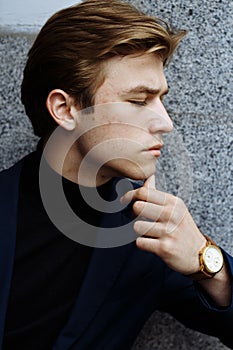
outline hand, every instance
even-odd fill
[[[135,232],[141,236],[136,239],[137,247],[143,250],[154,253],[160,257],[165,263],[173,269],[184,274],[190,274],[199,271],[199,251],[206,245],[206,240],[197,227],[192,217],[183,201],[173,195],[156,190],[155,185],[155,178],[153,174],[145,182],[141,188],[126,193],[122,198],[122,202],[134,201],[133,208],[134,213],[138,218],[134,225]]]

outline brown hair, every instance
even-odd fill
[[[42,28],[28,54],[28,59],[24,71],[24,76],[21,88],[21,98],[34,129],[35,135],[44,136],[53,130],[56,124],[46,108],[46,99],[51,90],[59,88],[71,95],[82,109],[94,104],[94,95],[98,87],[103,83],[104,79],[101,63],[108,58],[118,55],[123,56],[143,52],[156,52],[161,56],[165,64],[171,56],[186,32],[172,30],[165,22],[160,19],[148,16],[144,14],[128,3],[116,0],[87,0],[81,3],[62,10],[53,15]]]

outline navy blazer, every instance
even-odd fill
[[[130,348],[143,325],[154,310],[161,310],[169,313],[188,327],[219,338],[224,344],[233,349],[233,305],[227,308],[216,308],[203,291],[188,278],[168,268],[161,259],[153,254],[138,250],[134,242],[120,247],[106,249],[102,248],[95,248],[89,267],[76,302],[68,322],[64,326],[54,345],[52,350],[125,350]],[[4,326],[14,261],[17,221],[17,211],[19,180],[23,159],[11,168],[0,173],[0,220],[1,224],[0,237],[0,350],[4,333]],[[233,258],[224,252],[229,265],[233,277]],[[117,220],[125,220],[124,215],[119,215]]]

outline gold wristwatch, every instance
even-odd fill
[[[224,261],[223,255],[220,248],[217,245],[212,239],[205,235],[206,241],[207,239],[206,245],[199,253],[199,257],[200,267],[198,272],[188,275],[195,281],[199,281],[212,278],[222,269]]]

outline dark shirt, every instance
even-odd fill
[[[56,339],[69,318],[73,306],[77,298],[94,248],[82,245],[68,238],[55,227],[50,220],[45,210],[40,196],[39,183],[39,171],[40,151],[37,157],[29,157],[24,163],[20,180],[20,188],[18,210],[18,218],[17,235],[14,268],[7,312],[3,350],[21,349],[26,350],[51,350]],[[78,185],[63,178],[63,188],[69,204],[75,213],[84,220],[98,227],[101,219],[102,213],[93,209],[86,204],[81,195]],[[98,188],[98,192],[106,199],[112,185],[112,180]],[[54,176],[58,176],[54,171]]]

